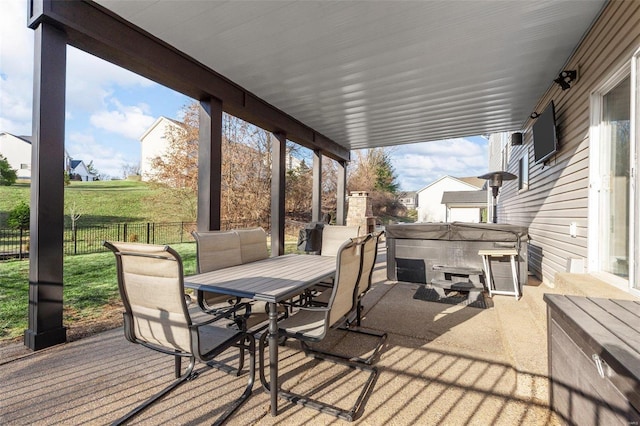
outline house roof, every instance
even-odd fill
[[[469,1],[412,1],[340,2],[280,0],[264,2],[138,1],[97,0],[98,5],[153,37],[247,91],[237,96],[231,85],[219,90],[224,107],[240,110],[249,103],[271,106],[269,114],[280,111],[317,132],[312,134],[301,127],[298,136],[315,142],[322,136],[348,149],[356,149],[430,141],[496,132],[521,130],[544,93],[549,89],[576,47],[606,4],[607,0]],[[187,87],[181,81],[172,86],[175,76],[163,78],[165,71],[146,62],[135,70],[197,99],[208,94],[204,87]],[[78,44],[84,43],[82,37],[69,36]],[[100,34],[100,41],[106,43],[107,34]]]
[[[32,144],[32,136],[18,136],[8,132],[0,132],[0,135],[5,135],[13,137],[17,139],[19,139],[29,144]]]
[[[478,178],[479,177],[459,177],[458,179],[464,182],[474,186],[478,188],[482,188],[486,182],[486,180]]]
[[[460,178],[453,177],[453,176],[446,175],[441,177],[435,181],[418,190],[417,193],[419,193],[444,180],[452,180],[459,183],[463,184],[469,187],[470,190],[474,190],[478,188],[478,187],[465,181]]]
[[[165,123],[179,127],[185,127],[184,123],[178,121],[164,116],[159,116],[152,124],[138,139],[142,142],[148,135],[151,132],[158,126],[162,123]]]
[[[443,193],[441,204],[444,204],[448,206],[467,207],[483,207],[487,205],[487,192],[482,190],[477,191],[447,191]]]

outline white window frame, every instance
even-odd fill
[[[640,214],[638,206],[638,191],[639,185],[637,173],[638,165],[638,158],[637,154],[640,150],[640,135],[636,118],[640,109],[640,97],[637,92],[640,85],[640,49],[638,49],[630,60],[626,62],[621,66],[598,87],[590,95],[590,142],[588,224],[588,254],[587,271],[601,279],[623,290],[640,296],[640,287],[634,287],[639,273],[638,267],[640,258],[640,239],[635,230],[640,229],[638,223]],[[599,196],[601,183],[599,154],[602,142],[601,122],[603,97],[626,77],[630,77],[631,89],[630,134],[631,139],[630,144],[630,205],[636,206],[630,217],[629,226],[629,246],[630,264],[628,280],[600,271],[599,252]]]
[[[518,193],[528,191],[529,187],[529,160],[528,149],[520,159],[518,163]]]

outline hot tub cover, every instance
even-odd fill
[[[505,224],[452,222],[454,223],[424,223],[392,224],[385,226],[386,238],[406,239],[429,240],[470,241],[488,241],[501,242],[528,241],[528,228],[520,226]]]

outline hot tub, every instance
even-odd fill
[[[433,278],[437,278],[438,273],[433,270],[433,266],[443,266],[482,269],[482,260],[477,251],[484,249],[513,248],[517,249],[517,265],[520,285],[525,284],[528,278],[527,259],[528,228],[514,225],[452,222],[454,223],[418,223],[386,225],[387,262],[387,279],[395,281],[404,281],[418,283],[430,283]],[[495,257],[491,259],[491,264],[496,290],[514,290],[509,256],[501,258]]]

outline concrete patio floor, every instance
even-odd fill
[[[382,249],[374,273],[374,287],[365,300],[364,327],[386,332],[390,335],[378,362],[379,376],[359,418],[351,424],[372,425],[546,425],[565,424],[548,409],[547,350],[545,308],[542,297],[545,292],[573,292],[570,284],[549,288],[532,278],[524,289],[524,297],[519,301],[507,296],[494,296],[487,309],[449,305],[413,299],[418,284],[386,282],[385,257]],[[1,352],[0,369],[0,425],[109,424],[170,382],[173,377],[173,358],[127,342],[120,328],[28,355],[19,355],[19,350]],[[244,389],[248,375],[235,377],[214,369],[205,369],[196,379],[186,383],[133,420],[130,424],[211,424]],[[324,402],[348,409],[353,402],[367,374],[305,357],[295,342],[289,341],[280,351],[282,387],[297,393],[311,394]],[[252,396],[229,421],[229,425],[255,425],[350,424],[314,410],[280,401],[280,413],[276,418],[269,415],[269,397],[257,382]],[[372,338],[335,330],[323,344],[335,351],[357,355],[364,354],[374,343]],[[582,285],[596,297],[631,298],[628,294],[597,283]],[[237,351],[228,351],[219,359],[237,363]]]

